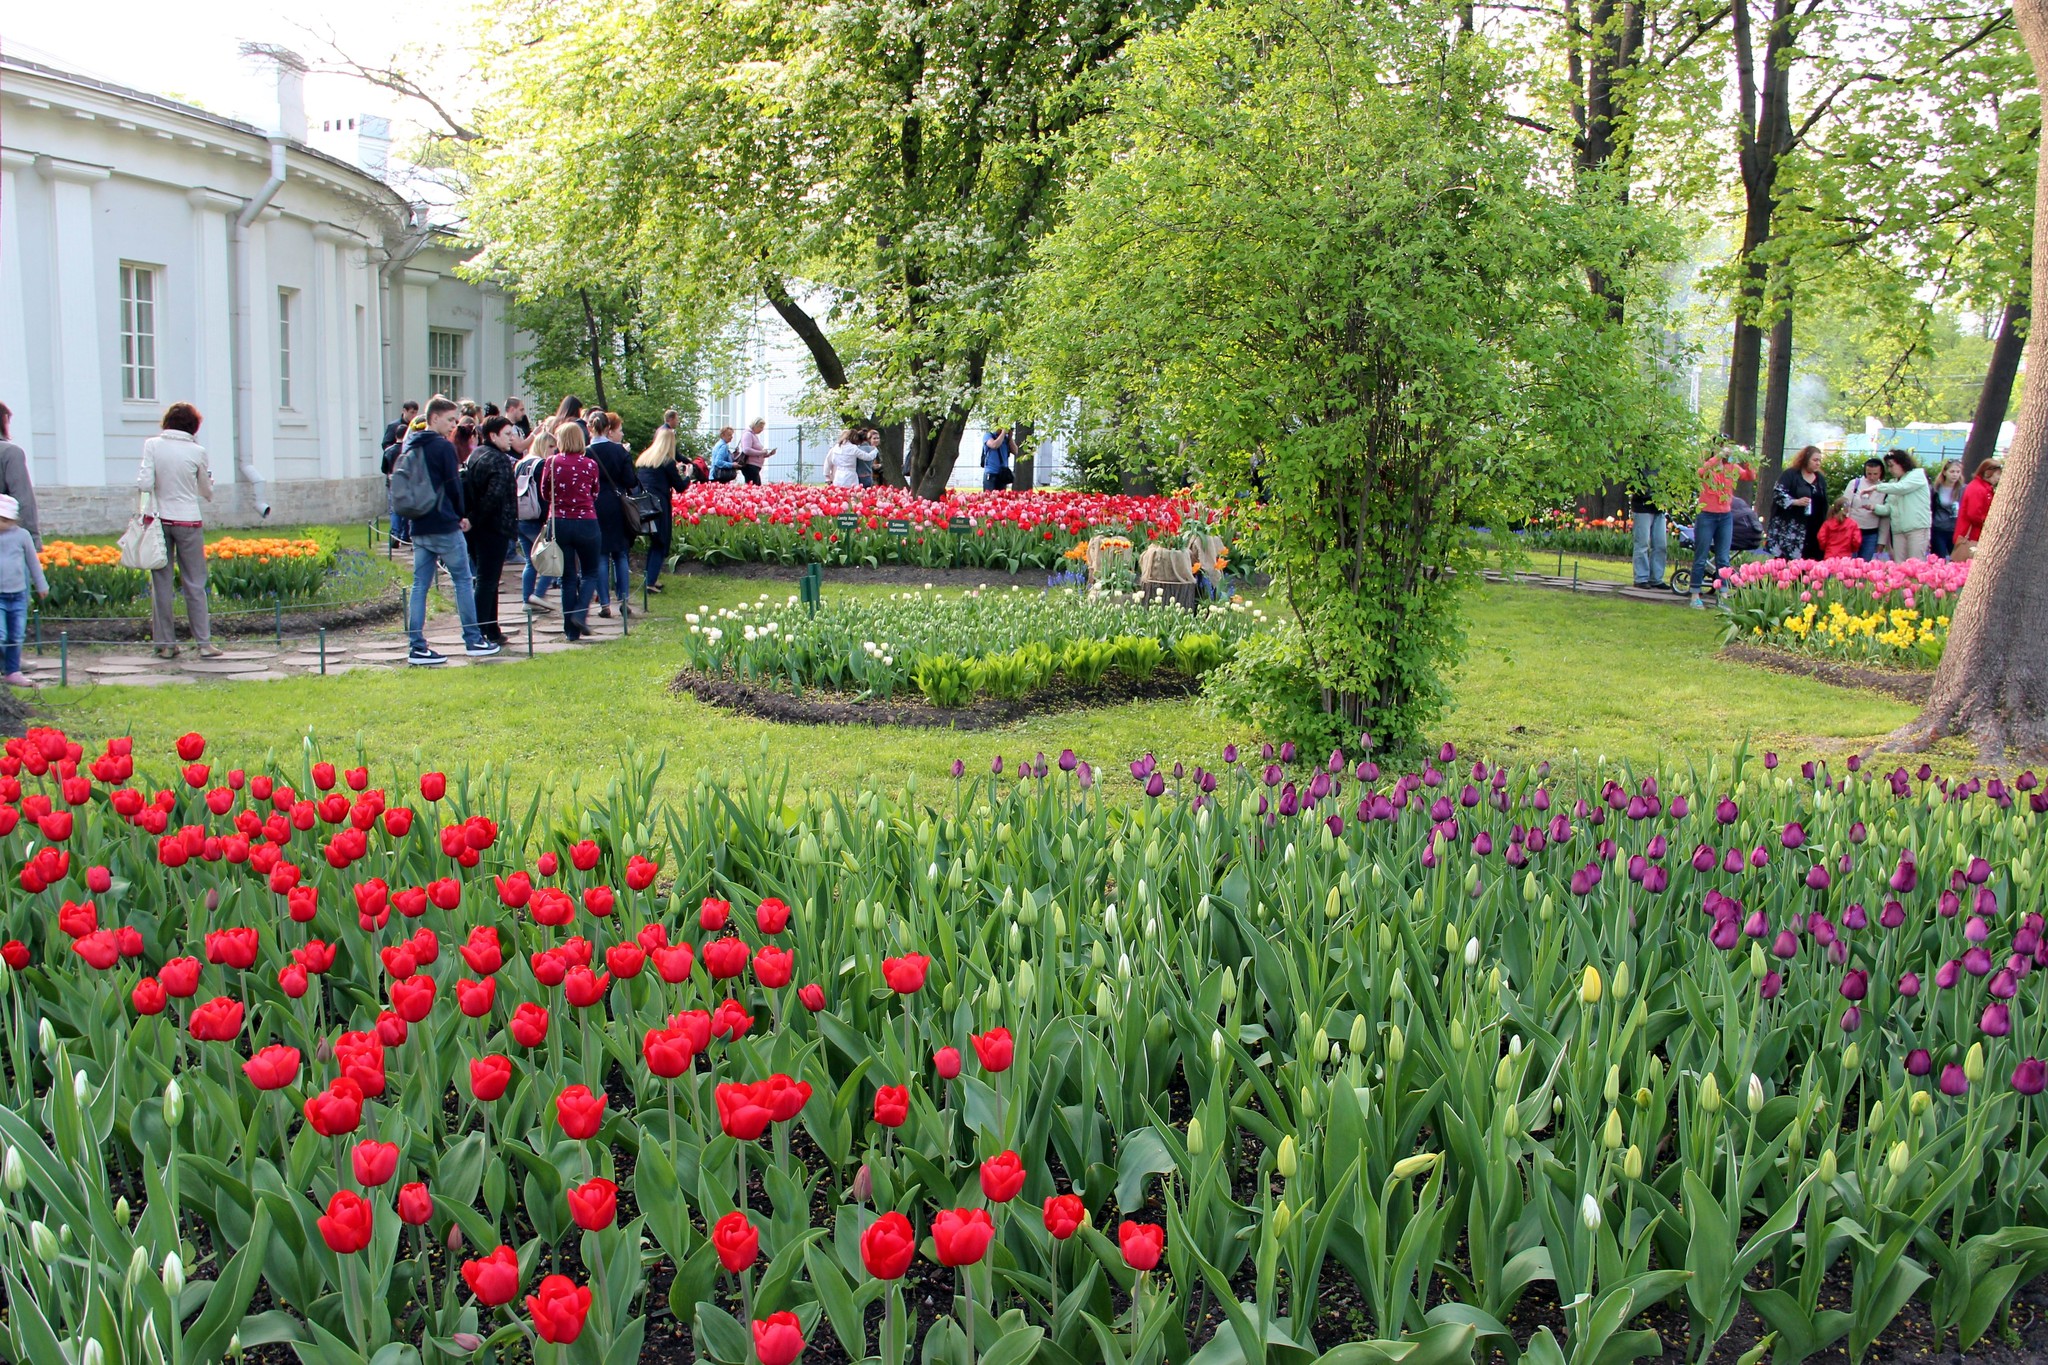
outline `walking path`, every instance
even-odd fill
[[[1484,578],[1490,582],[1501,582],[1588,594],[1619,597],[1637,601],[1679,605],[1686,605],[1688,597],[1665,588],[1637,588],[1631,583],[1585,578],[1564,577],[1524,572],[1505,574],[1490,569],[1484,571]]]
[[[67,664],[57,642],[45,639],[41,656],[25,645],[23,671],[38,684],[54,687],[67,672],[71,686],[86,683],[145,686],[234,681],[267,681],[322,672],[323,656],[318,639],[287,639],[281,647],[244,639],[221,641],[224,653],[219,659],[202,659],[189,641],[181,642],[181,655],[175,660],[157,659],[143,642],[71,643]],[[407,668],[408,641],[402,618],[327,634],[323,668],[326,674]],[[465,656],[459,622],[451,609],[429,617],[425,633],[431,646],[448,656],[446,667],[507,664],[527,659],[526,607],[517,593],[518,573],[508,573],[500,598],[499,619],[509,643],[500,655],[483,660]],[[573,645],[563,637],[560,612],[533,612],[532,657],[621,639],[627,625],[616,615],[602,619],[593,600],[586,641]],[[549,598],[559,604],[558,591]]]

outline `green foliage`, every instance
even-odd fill
[[[1151,677],[1165,659],[1165,652],[1156,637],[1120,636],[1111,642],[1116,669],[1133,681],[1142,681]]]
[[[1651,223],[1615,204],[1575,200],[1554,188],[1535,145],[1514,127],[1500,61],[1485,41],[1459,36],[1449,8],[1370,13],[1324,0],[1298,7],[1249,0],[1196,13],[1177,31],[1139,44],[1132,73],[1090,141],[1090,173],[1070,198],[1071,221],[1046,241],[1028,341],[1040,381],[1106,408],[1122,393],[1143,393],[1152,428],[1187,444],[1215,497],[1248,487],[1255,457],[1266,501],[1239,507],[1242,540],[1285,591],[1302,627],[1307,675],[1346,731],[1404,748],[1437,717],[1459,646],[1456,595],[1470,565],[1469,523],[1508,524],[1644,463],[1689,464],[1690,425],[1642,362],[1655,309],[1640,305],[1620,324],[1586,284],[1588,269],[1631,281],[1631,299],[1655,298],[1649,268],[1663,249]]]
[[[1006,653],[988,655],[974,661],[968,668],[976,689],[1000,700],[1017,700],[1043,689],[1052,679],[1055,666],[1052,651],[1044,642],[1033,641]]]
[[[1293,622],[1285,622],[1242,643],[1229,661],[1205,675],[1203,692],[1227,718],[1241,723],[1261,736],[1294,742],[1305,752],[1313,753],[1357,740],[1345,723],[1325,706],[1322,688],[1314,681],[1311,662],[1302,632]]]
[[[1078,685],[1084,687],[1093,687],[1099,684],[1115,664],[1115,650],[1111,642],[1096,640],[1072,640],[1062,648],[1059,664],[1061,672]]]
[[[919,655],[911,670],[911,681],[928,703],[945,708],[963,706],[972,701],[978,680],[970,665],[953,654]]]
[[[1191,677],[1200,677],[1220,665],[1228,654],[1221,636],[1210,633],[1184,635],[1174,642],[1173,652],[1176,666]]]
[[[599,402],[591,353],[594,345],[604,380],[604,403],[623,417],[627,442],[635,451],[643,447],[668,408],[677,409],[685,432],[698,426],[696,358],[685,341],[673,335],[673,325],[644,290],[629,286],[609,288],[576,288],[544,293],[514,304],[513,323],[531,339],[522,376],[531,408],[551,412],[564,394],[574,393],[590,407]]]

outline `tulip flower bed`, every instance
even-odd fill
[[[1630,557],[1634,551],[1632,518],[1626,514],[1611,517],[1589,518],[1574,510],[1554,510],[1531,520],[1520,533],[1524,548],[1532,552],[1598,555],[1623,558]]]
[[[1727,640],[1778,646],[1827,657],[1928,669],[1939,665],[1956,599],[1967,583],[1969,564],[1930,559],[1898,562],[1854,560],[1792,561],[1775,559],[1753,562],[1723,571],[1721,601],[1728,614]]]
[[[335,568],[335,551],[309,539],[226,537],[207,542],[208,596],[228,610],[239,605],[268,604],[280,598],[286,605],[316,600]],[[40,556],[51,590],[45,609],[52,615],[70,617],[134,615],[147,612],[150,574],[121,566],[117,547],[56,540],[45,543]]]
[[[412,1365],[444,1359],[626,1365],[639,1361],[1293,1362],[1450,1365],[1499,1351],[1543,1365],[1709,1355],[1737,1325],[1788,1363],[1831,1349],[1862,1360],[1904,1312],[1931,1345],[1977,1343],[2048,1261],[2040,863],[2048,796],[2031,777],[1977,784],[1716,757],[1667,771],[1583,775],[1437,759],[1401,774],[1338,753],[1302,774],[1226,751],[1217,770],[1139,761],[1116,793],[1073,753],[1008,762],[928,791],[791,794],[771,778],[655,803],[656,765],[628,758],[601,780],[521,793],[488,779],[336,769],[313,748],[242,768],[189,734],[174,757],[37,730],[0,756],[0,853],[10,885],[0,948],[0,1216],[7,1358],[30,1363],[297,1359],[310,1365]]]
[[[1090,494],[1062,491],[951,493],[941,500],[927,500],[895,487],[847,488],[794,484],[697,484],[674,497],[676,561],[800,564],[816,562],[830,566],[912,565],[929,568],[989,568],[1014,573],[1029,569],[1056,569],[1067,550],[1095,534],[1121,534],[1142,550],[1152,539],[1211,524],[1213,515],[1177,497]]]
[[[1240,600],[1192,612],[1136,594],[1093,594],[1073,587],[1035,592],[1016,588],[1003,591],[897,592],[884,599],[836,598],[811,615],[793,597],[772,606],[764,597],[751,606],[686,613],[685,653],[691,668],[703,674],[797,689],[820,688],[885,698],[912,687],[934,706],[962,706],[984,693],[1001,698],[1025,697],[1059,678],[1086,690],[1114,672],[1137,682],[1164,670],[1194,679],[1226,660],[1244,636],[1268,625],[1265,612]]]

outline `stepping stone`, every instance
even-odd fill
[[[85,671],[96,677],[104,676],[116,677],[151,673],[157,671],[154,667],[142,665],[116,664],[91,664],[86,667]]]
[[[170,666],[192,673],[211,675],[245,675],[266,671],[263,661],[239,660],[185,660],[181,659]]]
[[[273,650],[224,650],[219,659],[212,662],[229,661],[269,660],[277,657],[279,651]]]
[[[165,685],[191,685],[199,681],[194,677],[186,674],[171,672],[140,674],[110,680],[104,685],[111,686],[127,686],[150,687]]]
[[[408,655],[410,649],[403,647],[380,647],[372,649],[361,649],[349,651],[355,659],[367,662],[402,662]]]

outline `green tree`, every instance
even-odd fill
[[[1069,220],[1044,243],[1026,350],[1042,383],[1106,410],[1128,392],[1150,407],[1149,430],[1182,440],[1213,490],[1249,485],[1253,459],[1266,499],[1237,507],[1261,565],[1274,573],[1301,625],[1299,678],[1313,690],[1320,727],[1408,747],[1437,714],[1460,641],[1456,592],[1476,577],[1470,522],[1504,522],[1674,449],[1688,432],[1667,389],[1642,361],[1652,345],[1588,280],[1624,282],[1628,298],[1647,301],[1660,242],[1641,213],[1574,194],[1509,108],[1500,55],[1476,34],[1460,33],[1454,5],[1371,11],[1333,0],[1241,0],[1206,10],[1136,49],[1133,72],[1092,134],[1087,174],[1070,195]]]
[[[715,0],[622,7],[599,0],[535,10],[546,39],[483,102],[472,222],[500,265],[543,290],[569,290],[585,272],[640,279],[708,342],[764,298],[805,344],[836,410],[847,419],[875,417],[904,424],[884,452],[884,471],[930,497],[944,492],[968,420],[1014,316],[1013,288],[1057,202],[1066,136],[1102,107],[1104,84],[1133,36],[1177,19],[1187,0],[845,0]]]
[[[686,345],[670,336],[661,313],[639,288],[583,287],[520,300],[513,309],[513,323],[531,339],[523,373],[524,383],[539,403],[550,409],[563,394],[574,393],[590,405],[621,412],[630,444],[643,444],[668,408],[678,410],[684,431],[694,430],[698,417],[696,358]]]

